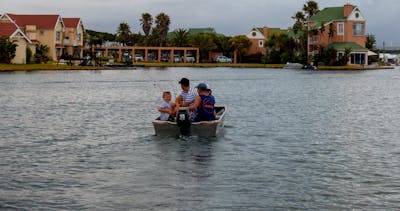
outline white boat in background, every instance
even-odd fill
[[[302,69],[304,65],[299,63],[293,63],[287,62],[284,67],[284,69]]]
[[[226,112],[226,106],[215,106],[216,116],[216,120],[212,121],[190,122],[189,128],[182,128],[179,123],[175,122],[156,120],[152,121],[154,128],[156,136],[171,136],[188,135],[192,135],[202,137],[217,137],[221,132],[224,126],[224,116]],[[189,132],[184,130],[189,129]],[[179,119],[179,113],[177,117]]]

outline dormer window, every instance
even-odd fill
[[[360,15],[357,11],[357,13],[355,13],[355,17],[358,18],[360,17]]]

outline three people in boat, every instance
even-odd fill
[[[176,114],[180,107],[188,107],[189,111],[190,121],[198,122],[201,121],[210,121],[215,120],[215,111],[214,107],[215,103],[215,99],[213,95],[210,87],[208,84],[202,83],[198,84],[195,88],[197,88],[197,94],[190,86],[190,81],[186,78],[182,78],[179,82],[183,91],[177,96],[175,104],[171,104],[170,101],[171,96],[169,92],[169,101],[168,98],[168,94],[165,100],[163,93],[163,98],[164,102],[160,105],[159,110],[161,113],[159,119],[164,120],[168,114],[167,121],[171,121]],[[169,103],[170,107],[165,106]],[[163,118],[160,117],[164,114]]]

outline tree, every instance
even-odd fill
[[[152,25],[153,19],[151,15],[152,14],[147,13],[143,13],[142,16],[142,18],[140,19],[142,27],[145,37],[145,45],[148,46],[148,36],[149,36]]]
[[[307,18],[310,18],[319,12],[319,10],[318,3],[314,1],[308,1],[307,3],[303,5],[303,10],[307,16]]]
[[[39,63],[44,62],[46,63],[48,60],[49,59],[47,55],[50,49],[47,45],[39,44],[36,48],[36,52],[34,56],[35,60],[35,63],[41,64]]]
[[[169,32],[169,27],[171,20],[170,22],[170,18],[167,14],[163,13],[160,13],[160,14],[156,16],[156,20],[155,21],[157,30],[159,34],[160,44],[160,46],[164,46],[166,45],[168,30]]]
[[[264,44],[267,49],[266,63],[276,63],[297,62],[294,49],[296,48],[296,43],[294,39],[290,37],[286,34],[280,33],[282,34],[273,34],[269,40]]]
[[[252,44],[251,40],[244,35],[239,35],[234,37],[229,40],[229,44],[234,48],[237,53],[239,58],[239,62],[241,62],[243,56],[247,53],[250,48]]]
[[[174,46],[180,47],[184,47],[189,46],[190,39],[188,30],[183,29],[179,29],[174,31],[173,31],[172,35],[171,44]]]
[[[329,26],[328,36],[330,39],[334,37],[336,31],[335,27],[333,23],[330,23]]]
[[[208,58],[208,53],[211,51],[215,50],[217,47],[218,46],[214,43],[213,36],[214,35],[207,33],[198,33],[200,34],[193,35],[191,38],[191,45],[195,47],[199,47],[200,52],[201,60],[206,60],[204,59]]]
[[[297,22],[299,22],[304,23],[306,20],[304,13],[300,11],[299,11],[291,18],[293,19]]]
[[[16,56],[16,49],[18,45],[15,40],[11,40],[7,37],[0,37],[0,63],[3,63],[10,64],[12,59]]]
[[[370,49],[370,50],[374,49],[376,42],[375,36],[370,34],[367,35],[366,45],[365,43],[366,48]]]
[[[319,29],[320,34],[321,34],[322,36],[325,31],[325,24],[322,20],[320,24],[321,24],[321,25]]]
[[[117,40],[123,44],[125,46],[129,41],[130,33],[131,35],[130,26],[125,22],[121,22],[119,26],[117,32]]]

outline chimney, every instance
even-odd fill
[[[351,4],[348,3],[344,5],[344,17],[348,17],[352,12],[354,8],[355,7]]]
[[[268,29],[265,25],[263,28],[263,34],[267,39],[268,37]]]

